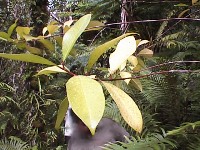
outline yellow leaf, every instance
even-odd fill
[[[137,57],[136,57],[132,55],[128,58],[128,61],[134,66],[132,67],[136,67],[138,65],[138,61]]]
[[[120,41],[117,46],[116,50],[110,55],[109,59],[110,69],[110,73],[113,74],[122,64],[123,63],[136,51],[136,42],[134,36],[129,36],[121,40]]]
[[[191,10],[189,9],[187,9],[183,11],[178,15],[178,18],[180,18],[187,12]]]
[[[66,86],[67,92],[67,96],[72,109],[75,113],[84,123],[89,129],[92,135],[94,135],[97,126],[103,115],[103,114],[105,107],[105,99],[102,87],[98,82],[88,77],[84,76],[75,76],[71,78],[67,82]]]
[[[123,91],[117,87],[109,83],[103,82],[104,85],[110,94],[113,99],[116,103],[119,109],[121,114],[124,119],[128,124],[131,127],[136,131],[140,133],[142,130],[143,125],[143,121],[141,113],[138,107],[131,97],[128,95]]]
[[[61,26],[57,25],[48,25],[47,28],[48,31],[50,35],[51,35],[57,31]]]
[[[44,27],[42,33],[43,33],[43,37],[48,30],[47,27]]]
[[[193,5],[199,1],[197,0],[192,0],[192,5]]]
[[[116,38],[105,43],[101,45],[100,45],[94,49],[89,58],[88,63],[86,67],[86,70],[89,71],[90,71],[90,70],[95,63],[101,55],[111,48],[112,47],[116,45],[118,41],[129,35],[133,34],[135,33],[126,33],[128,34],[124,34]]]
[[[38,41],[41,42],[45,47],[46,48],[50,51],[53,52],[55,51],[55,48],[51,41],[46,39],[42,39]]]
[[[132,77],[131,73],[127,72],[120,72],[120,76],[123,78],[128,78]],[[124,81],[125,81],[128,85],[131,79],[125,79]]]
[[[29,27],[24,27],[18,26],[16,29],[17,34],[19,35],[19,39],[24,37],[22,36],[24,35],[28,35],[30,32],[31,28]]]
[[[30,35],[23,35],[24,39],[27,41],[37,40],[39,38],[35,37],[34,37]]]
[[[142,56],[146,58],[149,58],[153,56],[153,51],[149,49],[146,48],[142,50],[137,54],[140,56]]]
[[[39,75],[45,74],[45,75],[53,73],[67,73],[64,69],[60,69],[64,66],[60,65],[57,65],[59,66],[54,66],[45,68],[39,71],[36,75],[36,76]],[[68,70],[66,67],[64,68],[67,70]]]

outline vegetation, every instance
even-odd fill
[[[53,149],[66,149],[63,132],[63,120],[69,103],[77,114],[89,128],[92,134],[95,134],[95,127],[103,116],[112,118],[123,125],[132,136],[126,143],[109,144],[104,147],[108,150],[133,149],[145,149],[198,150],[200,138],[199,132],[200,120],[199,114],[200,107],[199,98],[200,78],[199,71],[200,55],[199,51],[200,45],[199,9],[200,5],[199,0],[177,1],[141,1],[113,0],[83,1],[37,0],[27,1],[23,0],[17,1],[12,0],[8,1],[0,1],[0,15],[1,19],[0,26],[0,69],[1,73],[0,84],[0,149],[30,149],[34,150]]]

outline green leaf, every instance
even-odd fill
[[[66,86],[67,90],[67,96],[70,104],[72,108],[75,113],[84,123],[89,129],[92,135],[94,135],[97,126],[103,115],[103,114],[105,107],[105,99],[102,87],[99,82],[96,81],[88,77],[84,76],[75,76],[71,78],[67,82]]]
[[[116,50],[110,55],[109,59],[110,69],[110,73],[112,74],[127,60],[136,50],[136,42],[134,36],[128,36],[121,40],[120,41],[117,46]]]
[[[117,87],[112,84],[106,82],[102,82],[110,94],[113,99],[116,103],[119,109],[121,114],[124,119],[128,124],[131,127],[136,131],[140,133],[142,130],[143,125],[143,121],[141,113],[138,107],[131,97],[128,95],[123,91]]]
[[[6,58],[9,59],[22,61],[27,62],[29,62],[41,64],[52,65],[56,65],[56,64],[42,57],[32,54],[12,54],[0,53],[0,57]]]
[[[51,43],[51,41],[46,39],[42,39],[38,41],[41,42],[45,47],[46,48],[52,52],[56,51],[55,50],[55,46]]]
[[[17,25],[17,19],[14,24],[13,24],[9,27],[8,32],[9,38],[11,36],[14,30]]]
[[[36,76],[44,74],[47,75],[53,73],[67,73],[64,69],[60,69],[64,66],[61,65],[57,65],[59,66],[54,66],[45,68],[39,71],[36,75]],[[66,67],[64,68],[68,70]]]
[[[26,51],[27,49],[30,53],[35,54],[41,55],[42,54],[42,50],[38,48],[29,46],[30,45],[26,45]]]
[[[29,27],[24,27],[18,26],[16,29],[16,31],[20,38],[18,39],[23,38],[24,38],[23,35],[28,35],[30,32],[31,28]]]
[[[0,39],[6,41],[9,39],[9,35],[5,32],[0,32]]]
[[[49,25],[47,26],[47,30],[48,30],[50,35],[51,35],[57,31],[61,26],[57,25]]]
[[[99,30],[103,27],[97,27],[100,26],[104,26],[104,23],[103,23],[99,21],[90,21],[90,22],[87,27],[86,31],[90,31]]]
[[[128,33],[123,35],[122,35],[116,38],[101,45],[94,49],[89,58],[89,59],[88,63],[86,67],[87,71],[91,71],[90,70],[95,63],[101,55],[111,48],[112,47],[116,45],[120,40],[129,35],[133,34],[135,33]]]
[[[132,79],[130,83],[132,86],[133,84],[133,88],[134,87],[140,91],[142,92],[142,85],[139,79]]]
[[[55,129],[57,129],[57,131],[60,127],[60,125],[64,119],[65,116],[69,105],[67,97],[61,102],[61,103],[59,107],[59,108],[56,121],[55,125]]]
[[[91,18],[91,14],[87,14],[89,15],[86,15],[80,18],[64,35],[63,38],[62,46],[63,62],[66,59],[74,45],[77,40],[82,33],[86,28],[89,23],[89,22]]]

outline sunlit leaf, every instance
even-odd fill
[[[136,67],[138,63],[138,61],[137,57],[136,57],[132,55],[128,57],[128,62],[132,63],[130,64],[134,66],[132,67]]]
[[[120,72],[120,76],[123,78],[128,78],[132,77],[131,73],[127,72]],[[128,85],[131,79],[125,79],[124,81],[125,81]]]
[[[132,85],[138,90],[142,92],[142,85],[139,79],[132,79],[130,83]]]
[[[146,58],[149,58],[153,56],[153,51],[149,49],[146,48],[142,50],[137,54],[140,56],[142,56]]]
[[[17,28],[16,26],[16,31],[20,38],[23,38],[23,35],[28,35],[30,32],[31,28],[29,27],[24,27],[18,26]]]
[[[48,30],[47,27],[44,27],[42,33],[43,33],[43,37]]]
[[[124,68],[125,69],[127,61],[125,61],[120,65],[119,69],[121,72]]]
[[[59,109],[57,115],[57,117],[55,125],[55,129],[57,129],[57,131],[60,127],[60,125],[64,119],[65,116],[69,105],[67,97],[60,103]]]
[[[148,40],[143,40],[142,41],[141,40],[137,46],[138,46],[138,47],[149,42]]]
[[[30,35],[23,35],[24,39],[27,41],[37,40],[39,38],[35,37],[34,37]]]
[[[105,82],[103,82],[104,85],[110,94],[113,99],[116,103],[119,109],[121,114],[124,119],[128,124],[131,128],[132,127],[135,131],[140,132],[142,131],[143,123],[143,121],[141,113],[138,107],[131,97],[128,95],[123,91],[117,87],[112,84]]]
[[[192,5],[193,5],[199,1],[197,0],[192,0]]]
[[[17,19],[14,24],[13,24],[9,27],[8,32],[9,38],[11,36],[13,32],[17,25]]]
[[[129,36],[121,40],[120,41],[117,46],[116,50],[110,55],[109,60],[110,68],[110,72],[111,74],[115,72],[121,65],[123,63],[136,51],[136,42],[134,36]]]
[[[91,18],[91,14],[87,14],[89,15],[86,15],[80,18],[64,35],[63,38],[62,46],[63,62],[66,59],[74,45],[76,41],[85,29],[87,26]]]
[[[105,24],[99,21],[90,21],[90,22],[87,27],[86,30],[87,31],[99,30],[103,27],[101,26],[105,26],[103,25]],[[99,28],[99,26],[100,26],[100,27]]]
[[[70,27],[74,21],[75,20],[69,20],[64,23],[63,28],[67,27],[66,26]]]
[[[67,96],[70,104],[72,108],[75,113],[84,123],[89,129],[93,136],[94,134],[97,126],[103,115],[103,114],[105,107],[105,99],[102,87],[98,82],[88,77],[84,76],[75,76],[71,78],[67,82],[66,86],[67,90]]]
[[[132,33],[129,33],[122,35],[116,38],[101,45],[95,48],[91,54],[89,58],[89,59],[88,63],[86,67],[87,71],[91,71],[90,70],[94,64],[103,53],[104,53],[112,47],[116,45],[120,40],[129,35],[134,34]]]
[[[36,76],[39,75],[45,74],[46,75],[53,73],[67,73],[65,70],[65,69],[68,70],[66,67],[64,69],[60,69],[64,67],[61,65],[57,65],[59,66],[54,66],[45,68],[39,71],[36,75]]]
[[[44,39],[38,41],[41,42],[45,47],[46,48],[50,51],[53,52],[55,51],[55,47],[50,40]]]
[[[22,61],[27,62],[42,64],[51,65],[56,65],[56,64],[42,57],[32,54],[12,54],[0,53],[0,57],[6,58],[9,59]]]
[[[48,24],[47,29],[50,35],[56,32],[61,26],[59,25],[49,25]]]

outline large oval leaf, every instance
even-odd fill
[[[58,112],[56,121],[55,126],[56,129],[59,129],[60,128],[60,124],[61,124],[65,116],[69,105],[68,100],[66,97],[60,104]]]
[[[42,64],[51,65],[56,65],[56,64],[42,57],[32,54],[12,54],[0,53],[0,57],[6,58],[9,59],[22,61],[27,62]]]
[[[91,18],[91,14],[87,14],[89,15],[86,15],[80,18],[64,35],[63,38],[62,46],[63,62],[69,54],[69,53],[73,47],[76,41],[82,33],[85,30],[89,23]]]
[[[102,86],[96,81],[88,77],[84,76],[75,76],[71,78],[67,82],[66,86],[67,90],[67,96],[70,104],[72,108],[75,113],[84,123],[89,129],[93,136],[94,134],[97,126],[103,115],[105,107],[105,98],[103,93]]]
[[[111,74],[115,72],[129,57],[130,56],[136,51],[136,42],[134,36],[129,36],[123,39],[119,42],[115,51],[110,55],[109,60],[110,68],[110,72]]]
[[[143,122],[141,113],[138,107],[135,103],[132,98],[123,91],[117,87],[112,84],[105,82],[103,82],[104,85],[110,94],[113,99],[116,103],[119,109],[121,114],[124,119],[132,128],[138,132],[141,132],[142,130]]]
[[[133,34],[135,33],[129,33],[122,35],[116,38],[101,45],[94,49],[94,50],[91,54],[89,58],[89,59],[88,63],[86,67],[87,71],[91,71],[90,70],[95,63],[101,55],[111,48],[112,47],[116,45],[119,41],[120,40],[129,35]]]

